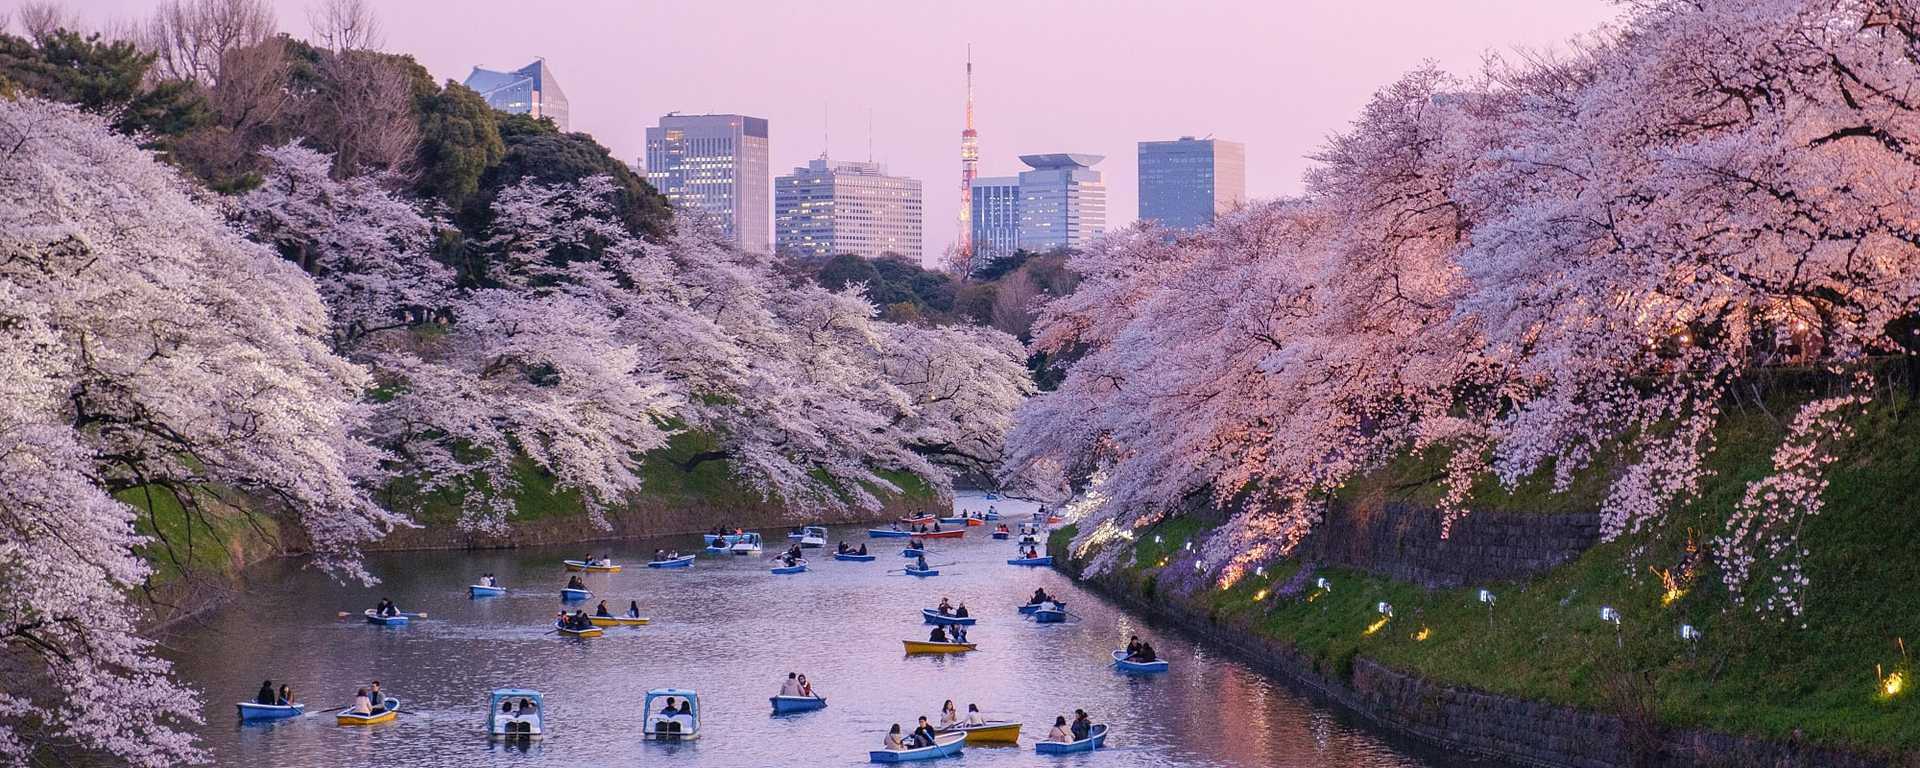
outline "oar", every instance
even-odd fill
[[[395,615],[411,618],[428,618],[428,613],[424,612],[400,612]],[[346,618],[350,616],[365,616],[364,611],[359,612],[341,611],[336,615],[340,618]]]

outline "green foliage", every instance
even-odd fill
[[[92,112],[115,115],[114,128],[127,134],[148,134],[162,140],[187,133],[209,121],[208,108],[193,84],[185,81],[163,81],[150,87],[142,84],[155,58],[128,41],[104,41],[99,35],[83,36],[75,32],[61,31],[49,36],[38,46],[25,39],[0,33],[0,77],[22,92],[50,100],[69,103]]]
[[[438,199],[457,209],[467,198],[478,190],[482,173],[505,158],[506,146],[500,135],[496,111],[476,92],[449,79],[443,89],[430,88],[416,94],[415,102],[420,122],[419,174],[415,186],[416,192],[424,197]]]
[[[1350,674],[1353,659],[1362,655],[1440,682],[1605,711],[1643,708],[1665,724],[1811,741],[1872,750],[1920,750],[1920,691],[1890,698],[1877,695],[1875,667],[1915,674],[1897,642],[1920,639],[1920,517],[1907,512],[1920,474],[1920,431],[1913,422],[1910,399],[1876,405],[1853,423],[1857,433],[1832,470],[1823,513],[1804,522],[1800,541],[1808,552],[1807,616],[1784,621],[1735,603],[1712,567],[1703,567],[1679,598],[1670,602],[1654,569],[1674,569],[1690,539],[1706,547],[1750,482],[1768,473],[1772,448],[1783,434],[1779,420],[1751,407],[1732,411],[1717,428],[1713,470],[1699,498],[1674,511],[1663,528],[1595,547],[1573,562],[1525,582],[1431,591],[1349,569],[1322,569],[1335,588],[1310,600],[1254,599],[1259,590],[1286,580],[1300,564],[1291,561],[1270,565],[1265,574],[1195,598],[1194,608],[1291,643],[1331,674]],[[1128,574],[1135,584],[1157,571],[1157,557],[1194,530],[1194,522],[1175,519],[1141,533]],[[1595,502],[1598,480],[1576,478],[1574,499],[1542,502],[1553,494],[1525,487],[1504,498],[1475,499],[1474,507],[1553,511]],[[1411,485],[1438,468],[1433,459],[1405,459],[1383,474],[1409,484],[1395,491],[1417,500],[1439,493]],[[1368,635],[1381,600],[1395,606],[1393,621]],[[1678,637],[1678,625],[1689,622],[1705,634],[1696,647]],[[1491,612],[1475,598],[1479,587],[1495,589],[1499,600]],[[1620,630],[1598,618],[1603,604],[1624,614]]]
[[[849,285],[864,284],[868,298],[882,308],[883,319],[902,322],[922,319],[937,322],[951,322],[956,281],[945,273],[927,270],[905,257],[889,255],[872,260],[847,253],[828,258],[820,264],[814,278],[821,286],[838,291]]]
[[[275,546],[279,528],[277,521],[268,516],[252,516],[223,502],[212,492],[195,490],[195,509],[190,511],[166,488],[154,486],[138,486],[117,492],[114,497],[136,509],[135,530],[152,540],[138,552],[152,565],[154,572],[150,580],[154,586],[164,586],[189,578],[227,575],[249,560],[244,553],[251,550],[267,550]]]
[[[636,232],[651,235],[663,234],[670,220],[670,209],[664,197],[590,136],[582,133],[560,133],[549,120],[532,118],[526,115],[497,113],[500,136],[505,146],[505,156],[483,174],[478,193],[470,201],[466,209],[469,220],[485,220],[487,208],[499,191],[529,178],[547,184],[561,184],[599,174],[612,176],[617,188],[614,204],[620,218]]]

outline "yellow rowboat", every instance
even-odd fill
[[[598,565],[590,564],[584,561],[568,560],[563,562],[567,571],[615,573],[621,572],[622,566],[615,564]]]
[[[908,640],[903,641],[906,654],[927,654],[944,653],[948,654],[969,652],[977,649],[977,644],[969,643],[944,643]]]
[[[623,626],[636,626],[645,625],[650,622],[650,617],[613,617],[591,616],[589,618],[592,625],[600,627]]]
[[[968,743],[1017,744],[1022,725],[1017,722],[990,721],[978,726],[960,725],[939,733],[964,732]]]
[[[393,721],[397,718],[397,709],[387,709],[371,714],[359,714],[347,709],[336,713],[336,723],[341,726],[352,726],[371,725]]]

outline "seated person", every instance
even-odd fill
[[[1142,643],[1138,651],[1134,660],[1140,662],[1145,663],[1157,661],[1157,656],[1153,648],[1150,643]]]
[[[1049,602],[1051,597],[1041,588],[1036,590],[1028,604],[1037,604]]]
[[[357,692],[351,708],[351,712],[362,715],[370,715],[373,711],[373,704],[369,698],[365,689],[360,689]]]
[[[1070,733],[1075,741],[1086,739],[1090,734],[1091,722],[1084,710],[1076,709],[1076,716],[1070,728]]]
[[[640,616],[637,604],[637,601],[630,601],[630,605],[626,615],[629,618],[637,618]]]
[[[790,672],[783,684],[779,695],[785,697],[794,697],[801,696],[801,688],[798,681],[797,673]]]
[[[945,643],[949,642],[945,627],[941,625],[936,625],[929,634],[929,642],[938,643]]]
[[[613,617],[605,600],[601,600],[598,604],[594,615],[597,617]]]
[[[925,716],[921,716],[918,721],[918,725],[915,729],[912,736],[913,745],[917,748],[935,745],[937,735],[934,729]]]
[[[965,618],[969,617],[969,612],[963,601],[958,606],[954,613],[954,616],[960,618]]]
[[[983,726],[986,722],[983,715],[976,704],[970,703],[968,709],[965,722],[967,726]]]
[[[937,613],[942,616],[951,616],[953,611],[953,606],[948,598],[943,597],[940,601],[937,607]]]
[[[863,555],[868,554],[866,544],[862,543],[859,547],[858,554]]]
[[[275,693],[270,680],[263,682],[256,696],[256,703],[264,705],[271,705],[276,703]]]
[[[907,748],[901,735],[902,731],[900,724],[894,723],[883,741],[883,749],[892,750],[903,750]]]
[[[283,706],[290,706],[295,704],[295,700],[294,693],[288,685],[284,684],[280,686],[277,697],[276,704]]]
[[[1126,658],[1131,659],[1139,652],[1141,643],[1136,635],[1130,635],[1129,640],[1125,648]]]
[[[567,586],[567,589],[584,590],[585,586],[578,576],[570,576]]]

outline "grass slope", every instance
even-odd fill
[[[1913,668],[1899,643],[1920,640],[1920,520],[1911,507],[1920,485],[1920,416],[1905,402],[1874,407],[1855,423],[1856,433],[1832,469],[1824,513],[1805,521],[1801,539],[1808,551],[1807,615],[1789,623],[1735,604],[1709,559],[1683,594],[1672,600],[1650,566],[1668,568],[1681,561],[1689,533],[1705,548],[1751,481],[1767,473],[1782,427],[1758,410],[1734,413],[1718,427],[1713,478],[1659,530],[1597,546],[1575,561],[1524,583],[1486,585],[1498,594],[1493,611],[1476,601],[1477,587],[1431,591],[1349,570],[1323,569],[1335,587],[1308,600],[1256,599],[1301,567],[1285,560],[1231,587],[1185,598],[1218,620],[1238,619],[1317,658],[1323,669],[1346,676],[1357,654],[1437,680],[1507,694],[1650,718],[1661,723],[1780,738],[1799,736],[1818,742],[1887,753],[1920,751],[1920,703]],[[1164,568],[1192,567],[1177,555],[1187,540],[1206,533],[1195,521],[1175,519],[1138,533],[1127,575],[1144,594],[1156,592]],[[1541,482],[1474,498],[1474,508],[1506,507],[1554,511],[1592,503],[1605,492],[1600,471],[1584,474],[1569,495],[1550,494]],[[1435,500],[1438,462],[1408,457],[1343,493],[1350,499],[1391,492],[1413,500]],[[1905,691],[1885,696],[1875,666],[1905,674]],[[1381,600],[1392,604],[1396,618],[1371,632]],[[1599,619],[1602,605],[1615,607],[1624,617],[1619,629]],[[1676,629],[1686,622],[1705,633],[1697,643],[1682,641]]]

